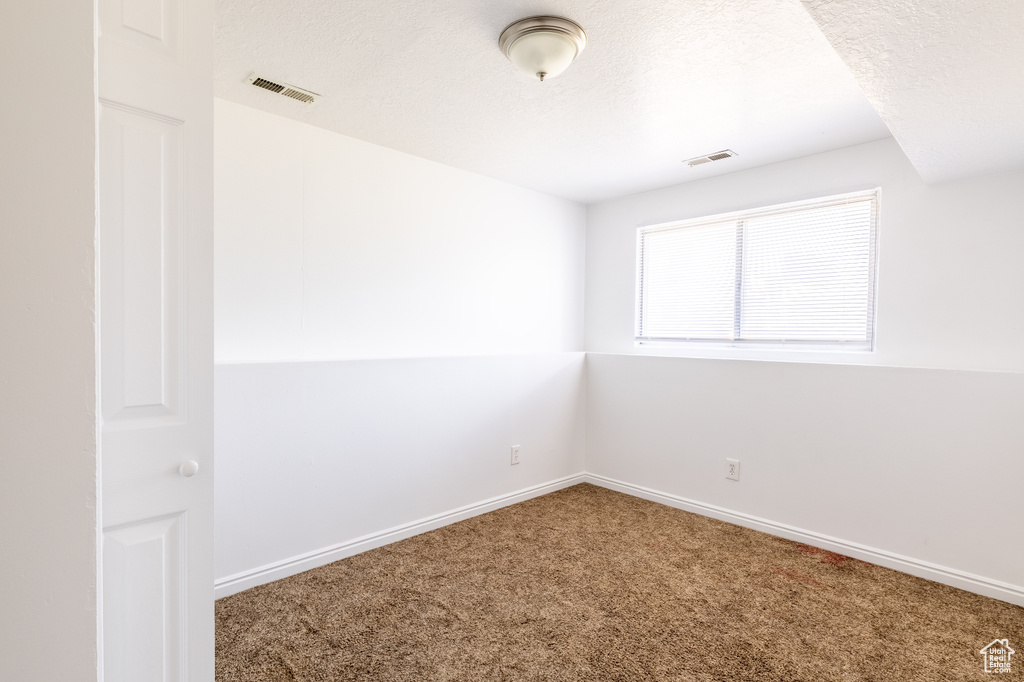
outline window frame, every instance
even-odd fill
[[[634,310],[634,345],[700,348],[727,348],[778,349],[853,352],[874,352],[877,333],[877,309],[879,230],[881,219],[881,187],[874,187],[845,193],[681,220],[644,225],[637,228],[636,239]],[[712,338],[643,336],[644,314],[644,235],[651,233],[691,228],[736,221],[736,286],[733,300],[734,334],[741,329],[740,320],[742,295],[743,263],[743,221],[752,219],[858,202],[871,199],[872,209],[869,239],[867,340],[746,339],[742,338],[724,339]]]

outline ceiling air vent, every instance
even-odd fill
[[[317,93],[285,83],[275,82],[261,77],[254,73],[248,77],[248,82],[257,87],[259,87],[305,103],[312,103],[322,96]]]
[[[702,164],[727,158],[737,156],[738,154],[731,150],[723,150],[721,151],[698,157],[697,157],[683,161],[691,167],[697,166]]]

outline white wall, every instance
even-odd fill
[[[1015,484],[1024,476],[1024,306],[1024,173],[929,186],[922,183],[894,142],[887,140],[611,201],[588,209],[586,316],[587,378],[587,471],[591,473],[886,552],[1017,586],[1013,598],[1024,602],[1024,556],[1020,543],[1008,542],[1024,520]],[[635,231],[637,226],[849,191],[881,186],[877,337],[875,353],[839,353],[634,346]],[[742,460],[740,483],[724,479],[725,457]]]
[[[236,365],[216,367],[216,571],[220,596],[265,580],[260,569],[466,506],[582,472],[584,451],[583,353]],[[297,562],[272,576],[279,577],[352,553],[343,551],[313,562]],[[521,445],[519,465],[510,465],[511,445]]]
[[[217,369],[218,509],[217,576],[228,590],[324,560],[394,527],[586,469],[591,473],[905,558],[915,567],[941,566],[928,577],[976,575],[990,593],[1024,595],[1021,549],[1001,542],[1023,520],[1011,486],[1020,476],[1024,438],[1017,417],[1024,406],[1024,308],[1015,300],[1024,287],[1023,174],[928,186],[922,184],[893,141],[882,141],[591,206],[584,240],[580,207],[220,101],[217,122],[217,354],[223,364]],[[637,349],[632,338],[636,226],[877,186],[882,188],[877,349],[869,354]],[[582,253],[586,250],[586,363],[581,370],[579,352]],[[743,460],[743,481],[724,481],[724,457]],[[524,465],[507,466],[508,446],[523,440]],[[521,281],[507,278],[525,263],[544,263]],[[643,357],[652,353],[714,357]]]
[[[583,313],[585,208],[578,205],[227,102],[217,100],[215,173],[216,407],[216,573],[223,595],[268,575],[260,567],[283,566],[273,577],[311,566],[303,556],[459,508],[582,472],[584,439]],[[510,466],[509,447],[522,444],[522,464]]]
[[[966,369],[1024,370],[1024,267],[1024,172],[930,186],[922,182],[895,142],[889,139],[611,201],[588,208],[586,315],[586,350],[595,352],[775,359],[813,362]],[[881,186],[876,341],[875,353],[823,353],[716,349],[712,350],[634,347],[635,229],[640,226]]]
[[[93,3],[67,2],[38,3],[7,2],[0,5],[0,24],[6,28],[0,44],[0,72],[7,92],[0,130],[0,417],[0,576],[0,679],[27,682],[95,680],[97,656],[96,551],[96,394],[94,314],[95,154]]]
[[[582,206],[218,99],[216,103],[216,362],[226,363],[361,358],[449,356],[582,350],[585,211]]]

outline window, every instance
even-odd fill
[[[825,345],[868,350],[873,344],[876,234],[879,190],[874,190],[638,229],[637,338],[640,343],[656,340],[723,342],[736,345],[761,344]]]

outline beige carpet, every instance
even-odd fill
[[[224,682],[371,680],[433,681],[534,680],[830,681],[835,680],[1024,680],[1024,609],[799,544],[588,485],[580,485],[431,532],[217,601],[217,681]],[[1019,650],[1010,675],[985,675],[979,650],[998,636]]]

